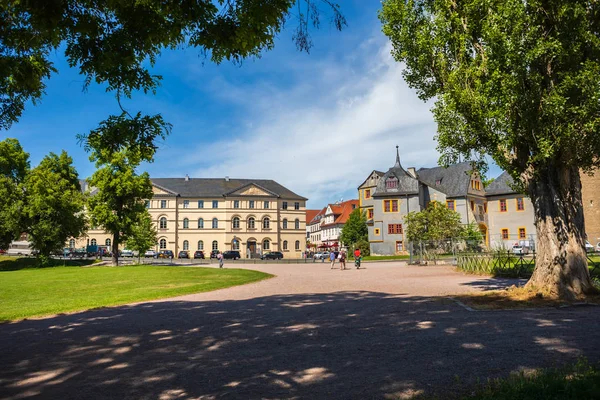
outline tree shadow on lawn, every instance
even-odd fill
[[[44,268],[61,267],[65,266],[69,267],[82,266],[88,266],[94,264],[96,260],[90,259],[71,259],[67,260],[57,259],[50,259],[48,265],[40,265],[39,260],[34,257],[23,257],[11,259],[7,257],[0,257],[0,272],[7,272],[25,269],[35,269]]]
[[[559,365],[585,355],[592,363],[600,360],[600,349],[595,339],[600,328],[600,309],[582,309],[493,312],[468,312],[448,299],[400,296],[374,292],[338,292],[329,294],[281,295],[234,301],[169,301],[110,308],[39,320],[29,320],[0,326],[0,398],[15,398],[26,395],[52,399],[78,398],[229,399],[286,398],[333,399],[409,398],[417,394],[439,394],[443,399],[466,390],[479,379],[502,376],[518,370]]]
[[[471,286],[481,291],[490,291],[503,290],[508,288],[514,285],[518,287],[523,286],[527,283],[528,279],[518,278],[492,277],[483,277],[480,279],[460,284],[463,286]]]

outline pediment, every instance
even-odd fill
[[[229,193],[228,192],[228,196],[250,196],[271,197],[275,196],[277,195],[255,184],[250,184]]]
[[[172,195],[176,194],[166,189],[153,184],[152,186],[152,190],[154,195]]]

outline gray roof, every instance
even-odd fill
[[[187,180],[184,178],[151,178],[152,183],[161,188],[184,197],[219,197],[231,194],[237,190],[253,184],[271,193],[275,196],[283,199],[298,200],[308,200],[304,197],[300,196],[276,182],[272,180],[256,179],[237,179],[211,178],[190,178]]]
[[[486,195],[490,196],[508,194],[514,194],[519,192],[515,190],[511,187],[514,185],[514,181],[507,171],[502,173],[502,174],[486,187]]]
[[[422,168],[417,171],[417,175],[419,180],[428,186],[443,193],[448,197],[459,197],[467,195],[471,178],[471,173],[473,169],[470,162],[463,162],[444,167]]]
[[[403,169],[400,163],[399,154],[397,145],[397,156],[395,165],[391,168],[381,177],[373,194],[373,197],[378,197],[398,195],[417,194],[419,193],[419,181]],[[398,184],[397,188],[387,188],[386,181],[390,178],[394,178],[398,179]]]

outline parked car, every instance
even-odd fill
[[[169,250],[160,250],[157,256],[157,258],[168,258],[170,259],[174,258],[174,254],[173,251]]]
[[[194,252],[194,259],[205,259],[205,256],[203,252],[199,250]]]
[[[329,257],[329,252],[325,251],[326,252],[318,252],[314,255],[314,259],[328,259]]]
[[[134,252],[131,250],[125,249],[120,251],[120,257],[130,257],[132,258],[134,256]]]
[[[220,251],[218,250],[212,250],[210,254],[210,258],[213,259],[211,258],[215,258],[218,256],[216,255],[220,253]]]
[[[189,255],[188,251],[180,251],[178,255],[178,258],[183,259],[188,259],[190,258]]]
[[[585,248],[586,252],[594,252],[594,246],[589,243],[589,241],[586,241],[585,244]]]
[[[225,251],[223,254],[223,258],[226,259],[231,259],[236,260],[241,258],[240,252],[238,251],[228,250],[230,251]]]
[[[148,257],[156,258],[157,254],[158,253],[154,250],[148,250],[144,253],[144,257]]]
[[[600,252],[600,242],[598,242],[595,249],[596,252]]]
[[[271,259],[272,260],[280,260],[284,257],[283,253],[275,251],[273,252],[271,252],[263,254],[261,257],[262,260],[267,260]]]
[[[516,245],[512,247],[512,253],[516,255],[525,255],[529,253],[529,248],[524,246],[518,245]]]

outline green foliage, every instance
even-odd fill
[[[542,370],[530,375],[524,373],[514,374],[505,379],[493,380],[481,389],[462,399],[479,400],[536,400],[540,399],[551,400],[567,400],[594,399],[600,397],[600,370],[595,366],[590,365],[583,357],[575,364],[560,368]]]
[[[445,205],[437,201],[431,201],[425,209],[419,212],[411,212],[406,215],[404,219],[405,225],[405,235],[409,242],[430,241],[437,241],[459,237],[463,229],[461,223],[461,219],[460,214],[450,209]]]
[[[600,83],[600,37],[597,33],[600,28],[600,3],[567,1],[475,0],[456,2],[437,0],[385,0],[380,14],[384,33],[391,39],[394,59],[405,64],[404,78],[423,100],[436,99],[433,111],[438,127],[437,141],[444,165],[460,158],[477,160],[480,165],[485,164],[484,156],[488,154],[502,168],[527,187],[536,181],[545,171],[561,166],[588,169],[600,166],[600,103],[597,96]]]
[[[64,150],[60,156],[52,153],[47,156],[28,174],[24,185],[27,196],[25,210],[27,230],[33,248],[39,251],[40,258],[47,259],[53,251],[61,250],[69,237],[79,237],[85,230],[86,222],[84,212],[85,199],[80,186],[77,173],[68,154]]]
[[[10,138],[0,142],[0,248],[6,249],[13,240],[17,239],[20,233],[24,231],[24,181],[30,167],[29,160],[29,154],[24,151],[18,140]]]
[[[370,243],[366,240],[363,238],[354,243],[354,249],[359,248],[361,252],[361,256],[370,256]]]
[[[318,27],[320,11],[313,0],[296,1],[290,0],[183,1],[179,0],[66,0],[62,1],[3,1],[0,7],[0,40],[2,44],[0,58],[0,129],[6,129],[20,118],[27,101],[38,102],[44,93],[46,80],[57,71],[49,58],[63,51],[69,66],[78,68],[84,79],[84,88],[94,82],[105,85],[106,89],[129,98],[133,91],[155,92],[162,77],[152,74],[150,70],[163,50],[169,48],[191,47],[206,55],[214,62],[219,63],[225,60],[239,62],[248,57],[259,56],[262,51],[273,48],[275,38],[292,14],[287,14],[295,3],[299,9],[293,14],[300,24],[293,38],[301,50],[309,51],[312,43],[308,31],[309,22]],[[328,0],[321,0],[333,13],[333,23],[336,29],[342,29],[346,22],[337,5]]]
[[[157,231],[152,221],[152,218],[147,210],[140,215],[136,224],[132,227],[131,232],[126,242],[127,248],[131,250],[137,251],[140,257],[148,250],[155,246],[158,240]]]
[[[465,241],[466,245],[468,251],[480,251],[485,238],[484,237],[476,223],[470,223],[463,227],[461,233],[461,238]]]
[[[27,269],[3,273],[0,282],[0,322],[36,316],[48,315],[130,303],[194,293],[205,292],[258,281],[273,276],[258,271],[234,269],[194,268],[179,267],[133,266],[118,268],[93,266],[88,268],[72,267],[62,267]],[[0,267],[6,262],[0,256]]]
[[[368,241],[368,232],[366,214],[357,208],[349,216],[340,234],[340,240],[345,246],[354,247],[354,244],[360,241]]]

